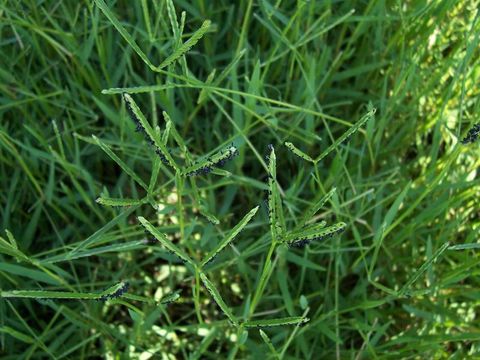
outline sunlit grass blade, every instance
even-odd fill
[[[155,147],[155,151],[160,157],[162,161],[167,165],[174,168],[177,172],[180,169],[170,154],[164,143],[159,139],[156,132],[152,128],[146,119],[143,113],[138,106],[132,97],[128,94],[123,94],[123,96],[130,114],[135,122],[141,125],[142,129],[145,133],[148,138],[150,143]]]
[[[299,317],[290,317],[274,319],[262,320],[256,320],[248,321],[241,324],[246,328],[259,327],[272,327],[277,326],[294,325],[301,324],[305,323],[309,321],[309,319],[305,317],[297,316]]]
[[[409,289],[420,277],[425,272],[430,268],[435,260],[446,250],[447,250],[450,245],[447,241],[421,266],[405,284],[398,292],[398,296],[403,296],[408,293]]]
[[[212,251],[208,253],[204,260],[201,262],[200,266],[203,267],[215,258],[226,246],[232,242],[235,238],[244,228],[253,217],[257,213],[259,206],[257,206],[244,216],[244,217],[228,234]]]
[[[134,180],[143,188],[147,191],[148,187],[145,183],[127,164],[122,160],[104,143],[98,138],[94,135],[92,135],[92,137],[95,141],[108,156],[119,165],[122,170],[126,173]]]
[[[169,240],[167,239],[166,235],[157,230],[153,225],[144,218],[140,216],[138,219],[145,228],[147,230],[166,248],[177,256],[183,261],[187,262],[193,266],[196,267],[195,263],[185,252],[174,244]]]
[[[359,130],[361,126],[374,117],[376,110],[370,103],[368,107],[368,112],[356,123],[351,127],[343,134],[332,144],[317,157],[314,161],[317,163],[327,156],[327,155],[341,144],[349,139],[353,134]]]
[[[127,291],[129,286],[127,282],[123,282],[123,281],[99,293],[91,293],[73,292],[59,291],[37,290],[20,290],[0,291],[0,298],[24,298],[47,299],[57,299],[100,300],[104,300],[117,298],[123,295]]]
[[[238,326],[238,322],[236,318],[233,314],[231,310],[224,301],[219,292],[212,282],[208,279],[206,275],[202,273],[200,273],[200,277],[203,283],[214,300],[218,305],[223,312],[234,326]]]
[[[480,244],[478,243],[470,243],[466,244],[461,244],[449,246],[448,250],[465,250],[480,249]]]
[[[296,147],[293,143],[289,142],[285,142],[285,146],[293,153],[297,156],[309,162],[315,163],[314,159],[313,159],[307,154],[302,151]]]

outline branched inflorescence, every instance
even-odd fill
[[[469,143],[473,143],[477,140],[480,135],[480,123],[477,123],[468,131],[467,136],[463,139],[462,139],[461,143],[465,145]]]

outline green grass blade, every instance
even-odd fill
[[[307,317],[288,317],[275,319],[263,320],[258,320],[248,321],[241,324],[246,328],[259,327],[271,327],[278,326],[293,325],[302,324],[308,322],[309,320]]]
[[[127,164],[122,160],[104,143],[98,138],[94,135],[92,135],[92,137],[95,141],[108,156],[119,165],[121,169],[131,177],[136,182],[143,188],[148,191],[148,187],[145,183]]]
[[[130,46],[150,68],[155,71],[156,67],[152,64],[145,53],[141,49],[130,34],[127,31],[109,8],[106,3],[102,0],[94,0],[96,4],[120,34],[127,42]]]
[[[72,256],[77,252],[95,243],[100,240],[102,235],[119,223],[124,220],[133,212],[138,208],[138,206],[134,206],[124,210],[124,211],[111,220],[105,225],[83,241],[76,247],[70,252],[70,256]]]
[[[205,274],[201,273],[200,272],[200,277],[205,286],[210,294],[214,300],[218,305],[223,312],[234,326],[238,326],[238,322],[236,318],[233,314],[231,310],[224,301],[219,292],[212,282],[207,278]]]
[[[138,219],[145,228],[147,230],[166,248],[180,258],[182,261],[187,262],[193,266],[196,267],[195,263],[186,253],[174,244],[169,240],[167,239],[166,235],[157,230],[153,225],[144,218],[140,216]]]
[[[203,267],[215,258],[226,246],[232,242],[235,238],[244,228],[253,217],[254,217],[258,210],[259,206],[258,206],[250,210],[244,217],[229,233],[212,251],[208,253],[204,260],[201,262],[200,266]]]

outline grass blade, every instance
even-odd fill
[[[127,42],[131,47],[140,57],[151,69],[155,71],[156,67],[152,64],[145,53],[141,49],[130,34],[127,31],[106,4],[103,0],[94,0],[96,4],[120,34]]]
[[[108,156],[120,166],[122,170],[126,173],[134,180],[143,188],[148,191],[148,187],[145,183],[127,164],[122,160],[104,143],[98,138],[94,135],[92,135],[92,137],[95,141]]]
[[[111,220],[109,222],[86,239],[70,252],[69,256],[73,256],[77,252],[93,244],[105,233],[113,227],[122,221],[138,208],[138,206],[134,206],[129,208],[128,208]]]
[[[288,317],[275,319],[263,320],[256,320],[244,322],[242,325],[246,328],[259,327],[269,327],[289,325],[293,325],[302,324],[308,322],[309,320],[308,318],[299,316],[300,317]]]
[[[208,253],[204,260],[201,262],[200,266],[203,267],[215,258],[226,246],[232,242],[235,238],[244,228],[253,217],[257,213],[259,206],[257,206],[244,216],[244,217],[229,233],[210,253]]]

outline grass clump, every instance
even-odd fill
[[[0,5],[0,201],[0,353],[4,359],[35,358],[269,358],[276,359],[307,358],[474,358],[480,355],[476,301],[479,283],[474,275],[478,260],[478,102],[480,21],[477,1],[344,2],[306,1],[147,1],[22,2],[8,0]]]

